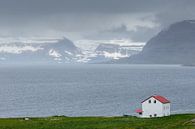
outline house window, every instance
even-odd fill
[[[151,103],[151,100],[147,101],[150,103]]]
[[[157,117],[157,114],[154,114],[154,117]]]
[[[156,103],[156,100],[154,100],[154,103]]]

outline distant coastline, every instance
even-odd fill
[[[195,64],[182,64],[182,66],[195,67]]]

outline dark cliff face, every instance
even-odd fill
[[[195,62],[195,20],[184,20],[186,21],[179,22],[171,25],[167,28],[163,30],[154,37],[148,41],[142,52],[137,55],[130,58],[128,60],[129,63],[144,63],[149,64],[147,63],[154,64],[194,64]]]

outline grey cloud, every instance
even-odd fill
[[[152,0],[148,1],[144,0],[1,0],[0,3],[0,12],[6,14],[14,14],[18,13],[25,14],[33,13],[38,14],[64,13],[91,13],[89,12],[96,13],[120,13],[133,12],[154,11],[155,9],[159,9],[162,8],[161,4],[167,3],[168,6],[170,3],[174,3],[167,0]]]
[[[194,16],[195,8],[195,0],[0,0],[0,35],[2,36],[6,35],[15,36],[37,36],[66,36],[72,38],[114,38],[129,37],[137,41],[145,41],[147,40],[162,28],[176,21],[188,19],[195,19],[195,14]],[[159,26],[152,26],[155,24],[159,24]],[[132,29],[136,27],[136,31]]]
[[[140,26],[136,26],[136,30],[128,30],[127,26],[125,25],[121,25],[121,26],[107,30],[101,31],[95,34],[86,36],[85,38],[89,39],[98,40],[104,40],[108,39],[106,40],[117,39],[129,39],[136,42],[145,42],[147,41],[160,31],[160,29],[158,27],[154,29],[155,28],[151,28]]]
[[[137,28],[136,31],[131,31],[130,30],[129,35],[133,41],[146,42],[149,40],[161,30],[159,27],[154,28],[150,28],[139,26],[135,27]]]
[[[156,12],[169,9],[169,8],[173,8],[172,12],[173,11],[178,8],[174,8],[172,7],[179,6],[185,6],[194,5],[195,1],[193,0],[1,0],[0,3],[0,13],[3,14],[7,14],[32,15],[36,15],[62,13],[129,13]]]

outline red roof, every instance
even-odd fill
[[[138,113],[142,113],[143,112],[142,109],[136,109],[135,112]]]
[[[164,104],[166,103],[170,103],[170,101],[164,97],[159,95],[154,95],[156,96],[151,96],[143,101],[142,102],[142,103],[151,98],[152,97]]]

